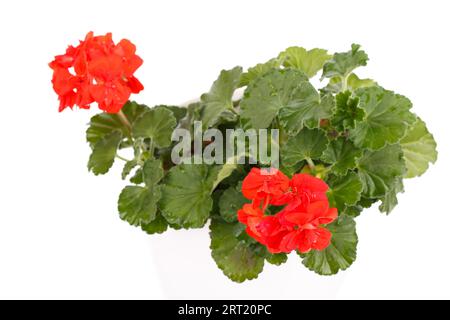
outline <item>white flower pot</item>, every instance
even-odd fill
[[[340,273],[334,276],[319,276],[305,268],[297,254],[293,253],[289,256],[288,262],[280,266],[271,265],[266,262],[264,269],[257,279],[240,283],[236,283],[227,278],[217,266],[211,256],[209,232],[209,227],[201,229],[181,230],[169,230],[163,234],[151,236],[149,240],[163,290],[167,298],[172,299],[294,299],[335,298],[345,277],[345,273]]]

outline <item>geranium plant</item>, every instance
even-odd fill
[[[92,117],[85,136],[92,150],[87,167],[96,175],[106,174],[115,162],[123,161],[122,179],[129,181],[118,197],[118,210],[120,218],[150,234],[161,233],[170,228],[178,229],[201,228],[208,224],[210,229],[212,257],[227,277],[238,282],[256,278],[266,262],[279,265],[287,261],[289,253],[298,252],[307,268],[321,275],[331,275],[348,268],[356,259],[357,236],[355,218],[377,202],[381,212],[390,213],[397,204],[397,194],[403,191],[403,179],[421,176],[437,158],[436,143],[422,120],[411,111],[412,104],[408,98],[384,88],[373,80],[358,77],[354,70],[367,64],[368,55],[354,43],[349,51],[331,55],[325,50],[290,47],[272,59],[243,71],[241,67],[221,71],[211,88],[195,102],[185,106],[160,105],[151,107],[129,100],[130,95],[141,91],[144,87],[134,75],[143,62],[131,41],[122,40],[116,44],[111,35],[97,36],[90,33],[76,46],[71,46],[49,64],[53,71],[53,87],[60,100],[60,111],[76,106],[88,110],[94,102],[103,112]],[[231,129],[268,129],[277,131],[276,147],[271,148],[272,153],[279,150],[279,165],[268,164],[258,151],[251,153],[247,147],[241,157],[250,161],[242,163],[221,155],[224,164],[192,161],[189,154],[181,163],[172,159],[177,144],[173,137],[174,130],[183,128],[195,136],[198,121],[202,128],[221,133]],[[193,137],[186,145],[205,151],[219,141],[205,138],[199,146]],[[320,74],[322,88],[316,89],[309,80]],[[132,157],[123,157],[127,149],[131,150]],[[268,138],[258,133],[259,142]],[[235,94],[244,89],[242,96]]]

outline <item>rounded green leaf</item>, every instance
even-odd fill
[[[339,214],[343,214],[351,217],[355,217],[359,216],[361,212],[362,212],[364,208],[363,207],[359,205],[354,205],[356,206],[348,206],[344,208],[344,210]]]
[[[104,138],[108,134],[114,131],[118,130],[122,132],[123,136],[126,136],[130,134],[129,129],[123,123],[119,118],[117,114],[112,114],[103,112],[98,114],[91,118],[88,128],[86,132],[86,138],[92,147],[100,140]],[[121,110],[127,118],[132,125],[136,118],[149,109],[147,106],[138,104],[132,101],[128,101]]]
[[[220,117],[223,111],[234,108],[232,98],[234,92],[238,86],[242,71],[242,67],[236,67],[230,70],[222,70],[217,80],[213,84],[209,92],[201,96],[201,100],[203,108],[202,115],[203,127],[207,128],[215,124]]]
[[[366,78],[361,80],[355,73],[351,73],[347,78],[347,82],[346,89],[350,91],[354,91],[359,88],[369,87],[377,85],[377,84],[374,80]],[[327,86],[321,90],[325,91],[323,92],[328,92],[337,93],[344,90],[343,85],[343,79],[340,75],[335,77],[331,78]]]
[[[397,194],[404,191],[403,187],[403,183],[401,178],[398,178],[394,184],[391,188],[381,200],[382,203],[380,204],[379,209],[381,212],[385,212],[387,214],[391,213],[392,211],[398,203]]]
[[[148,110],[138,118],[136,120],[133,126],[133,135],[138,138],[151,138],[157,147],[162,148],[170,146],[171,142],[171,136],[174,129],[177,124],[177,121],[172,111],[164,107],[159,107]]]
[[[323,151],[327,148],[328,142],[327,138],[325,134],[322,130],[318,129],[309,129],[305,128],[296,135],[297,136],[290,137],[286,143],[281,150],[281,158],[284,166],[292,166],[301,161],[307,159],[319,159],[322,155]]]
[[[427,170],[430,163],[435,163],[437,159],[436,143],[432,135],[428,130],[424,122],[419,118],[413,126],[407,132],[400,142],[404,155],[407,171],[405,177],[407,178],[411,178],[422,175]]]
[[[187,114],[187,109],[186,107],[182,107],[170,105],[159,105],[154,108],[165,108],[171,111],[175,117],[177,122],[178,122],[184,118]]]
[[[162,167],[162,161],[158,159],[148,159],[144,164],[143,169],[142,167],[143,177],[143,181],[147,187],[150,187],[157,184],[164,176],[164,171]]]
[[[246,72],[242,74],[240,80],[239,87],[246,86],[253,81],[259,77],[265,74],[269,71],[275,68],[279,68],[280,66],[280,60],[276,58],[275,58],[263,63],[261,63],[249,68]]]
[[[232,186],[224,191],[220,198],[219,203],[220,214],[225,221],[231,223],[237,221],[237,211],[242,208],[245,203],[249,203],[249,200],[244,197],[240,189],[240,186],[236,187]]]
[[[350,129],[354,129],[358,121],[363,121],[365,115],[365,111],[359,105],[359,97],[351,97],[352,93],[350,91],[346,91],[336,95],[336,111],[331,121],[332,124],[335,129],[341,132]]]
[[[339,53],[335,53],[332,59],[325,63],[323,69],[323,73],[321,78],[331,78],[336,76],[341,77],[346,77],[355,69],[360,66],[364,66],[367,64],[368,58],[367,54],[362,50],[360,50],[360,45],[356,44],[352,44],[350,51]]]
[[[354,142],[356,146],[376,150],[381,148],[388,144],[397,143],[405,135],[407,128],[416,121],[415,115],[409,111],[412,106],[410,100],[405,97],[386,90],[380,87],[374,87],[364,88],[356,90],[356,96],[359,97],[359,107],[365,110],[366,115],[363,121],[357,122],[355,128],[349,131],[350,137]]]
[[[149,223],[145,223],[141,225],[142,230],[149,234],[159,234],[165,232],[168,228],[168,224],[167,222],[162,215],[158,212],[154,220]]]
[[[307,76],[301,71],[290,69],[278,70],[280,69],[273,69],[262,76],[258,78],[247,87],[240,105],[241,109],[241,117],[245,128],[263,129],[269,127],[274,119],[277,115],[280,109],[290,106],[306,105],[307,108],[312,102],[318,100],[318,94],[313,87],[309,84]]]
[[[375,151],[367,150],[364,154],[358,161],[357,166],[359,176],[363,184],[363,195],[368,198],[377,198],[382,197],[393,187],[396,182],[397,178],[402,177],[406,170],[401,147],[397,144],[395,145],[388,145],[382,149]]]
[[[128,186],[124,188],[119,197],[118,208],[121,218],[133,225],[139,225],[148,224],[156,218],[157,208],[157,204],[161,197],[161,190],[158,184],[164,175],[161,160],[149,159],[144,164],[142,171],[142,177],[146,187],[136,186]]]
[[[363,186],[361,182],[357,173],[353,172],[349,172],[344,176],[333,176],[327,179],[327,183],[329,184],[330,188],[328,192],[328,197],[330,201],[330,206],[336,207],[340,213],[345,209],[346,206],[351,206],[356,204],[360,199]]]
[[[321,160],[327,163],[331,164],[331,170],[333,174],[340,175],[345,175],[347,171],[355,168],[357,159],[362,156],[362,150],[354,146],[352,142],[343,137],[339,137],[339,138],[330,142],[327,148],[323,153]]]
[[[152,186],[151,188],[136,186],[126,186],[122,191],[119,197],[118,208],[121,218],[132,225],[136,226],[149,223],[155,219],[157,210],[157,203],[161,197],[160,186]]]
[[[284,253],[272,254],[268,252],[267,251],[266,257],[266,261],[270,263],[271,264],[279,266],[280,265],[286,262],[287,262],[288,258],[287,254]]]
[[[321,275],[331,275],[335,274],[341,270],[345,270],[356,260],[356,254],[358,238],[356,232],[356,225],[354,219],[345,215],[341,215],[335,222],[326,226],[332,232],[332,237],[330,245],[325,250],[314,250],[304,255],[302,263],[310,270]]]
[[[284,51],[280,53],[278,58],[282,61],[283,66],[287,67],[291,67],[300,70],[306,74],[310,78],[317,74],[318,71],[322,69],[326,61],[333,57],[327,53],[327,50],[315,48],[310,50],[306,50],[305,48],[301,47],[293,46],[288,48]]]
[[[124,166],[122,172],[122,180],[125,180],[127,177],[136,166],[138,165],[137,160],[129,160],[131,161],[127,161]]]
[[[176,224],[186,228],[199,228],[203,226],[208,218],[212,209],[213,202],[211,195],[214,183],[216,181],[218,172],[220,168],[219,166],[211,166],[203,164],[199,165],[191,164],[182,164],[171,168],[163,182],[163,196],[160,202],[160,208],[163,215],[170,224]]]
[[[89,159],[88,166],[89,171],[92,171],[96,175],[103,174],[107,173],[112,166],[114,162],[116,156],[117,150],[122,140],[122,132],[117,130],[106,134],[103,138],[96,142]]]
[[[254,249],[254,246],[236,237],[236,230],[241,230],[239,223],[230,224],[220,220],[221,219],[212,219],[210,227],[210,231],[212,256],[218,266],[228,278],[236,282],[240,282],[257,278],[260,272],[262,272],[264,264],[264,257],[258,255]]]

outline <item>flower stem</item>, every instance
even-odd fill
[[[116,155],[116,159],[117,158],[126,162],[127,162],[131,161],[119,155]]]
[[[131,132],[131,125],[128,119],[121,109],[117,114],[117,115],[119,119],[126,128],[127,128],[128,132],[132,133]]]
[[[342,86],[341,87],[341,92],[343,92],[347,91],[348,87],[347,83],[349,75],[349,74],[344,75],[346,76],[341,77]]]
[[[307,163],[310,169],[310,170],[314,172],[315,170],[315,165],[311,158],[306,158]]]
[[[150,141],[149,152],[150,152],[150,156],[154,158],[155,146],[152,138]]]

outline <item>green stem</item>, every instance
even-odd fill
[[[346,75],[342,77],[341,78],[342,84],[341,88],[341,92],[343,92],[347,91],[348,88],[347,83],[349,75],[348,73],[347,75]]]
[[[150,151],[150,156],[154,158],[155,145],[154,144],[153,139],[151,139],[150,142],[150,148],[149,153]]]
[[[310,169],[314,172],[315,170],[315,165],[311,158],[306,158],[306,160]]]
[[[239,105],[241,101],[241,99],[237,99],[239,100],[234,100],[232,104],[234,108],[235,107],[239,106]]]
[[[123,112],[121,109],[117,114],[118,117],[121,122],[126,128],[128,133],[128,137],[132,140],[131,135],[132,126],[127,117]]]
[[[119,155],[116,155],[116,159],[117,158],[126,162],[132,161],[130,160],[129,160]]]

